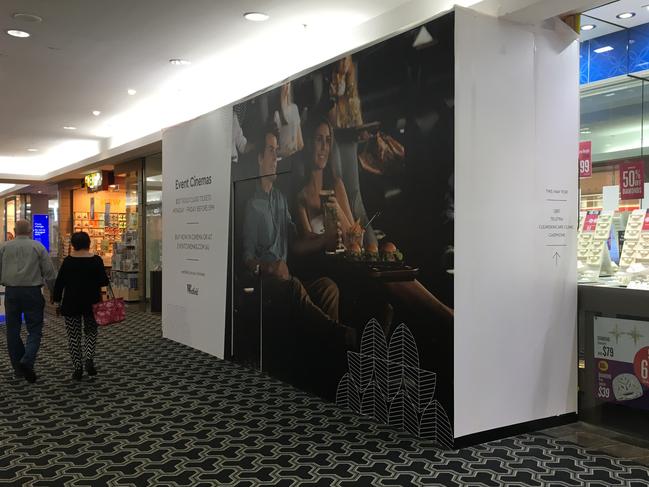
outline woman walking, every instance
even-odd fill
[[[101,301],[101,287],[109,285],[109,281],[105,271],[102,259],[90,252],[90,236],[84,232],[75,232],[71,237],[71,244],[73,248],[71,255],[65,258],[59,271],[55,285],[53,299],[56,304],[61,303],[60,310],[65,319],[70,354],[74,370],[72,378],[78,381],[82,380],[84,352],[82,348],[82,320],[85,339],[85,365],[87,374],[93,376],[97,374],[94,363],[94,358],[97,336],[97,325],[93,314],[92,305]]]

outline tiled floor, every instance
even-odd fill
[[[631,460],[645,465],[649,465],[649,440],[645,440],[627,435],[621,433],[582,422],[577,422],[572,424],[548,429],[541,432],[559,439],[572,442],[586,448],[603,452],[619,458]]]

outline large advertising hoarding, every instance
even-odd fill
[[[333,401],[342,406],[447,446],[452,445],[453,379],[454,96],[453,14],[448,15],[341,59],[234,106],[232,117],[232,181],[229,290],[231,312],[229,353],[233,359]]]

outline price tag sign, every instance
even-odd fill
[[[624,200],[633,199],[640,199],[644,198],[644,164],[641,162],[627,162],[619,164],[620,172],[619,176],[620,182],[620,199]]]
[[[599,211],[588,211],[584,219],[583,228],[583,232],[595,232],[599,215]]]
[[[642,229],[643,232],[649,231],[649,213],[645,213]]]
[[[581,178],[592,177],[592,141],[583,141],[579,143],[579,177]]]

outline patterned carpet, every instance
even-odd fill
[[[77,383],[72,381],[63,324],[59,319],[49,318],[37,368],[40,380],[35,386],[11,378],[6,354],[2,354],[0,417],[0,485],[23,486],[231,486],[275,485],[280,486],[406,486],[433,485],[456,486],[494,486],[649,485],[649,472],[646,468],[542,435],[524,435],[456,451],[443,452],[426,443],[335,407],[266,377],[161,338],[159,317],[131,311],[127,323],[100,329],[97,362],[100,376]],[[0,345],[5,348],[4,326]]]

